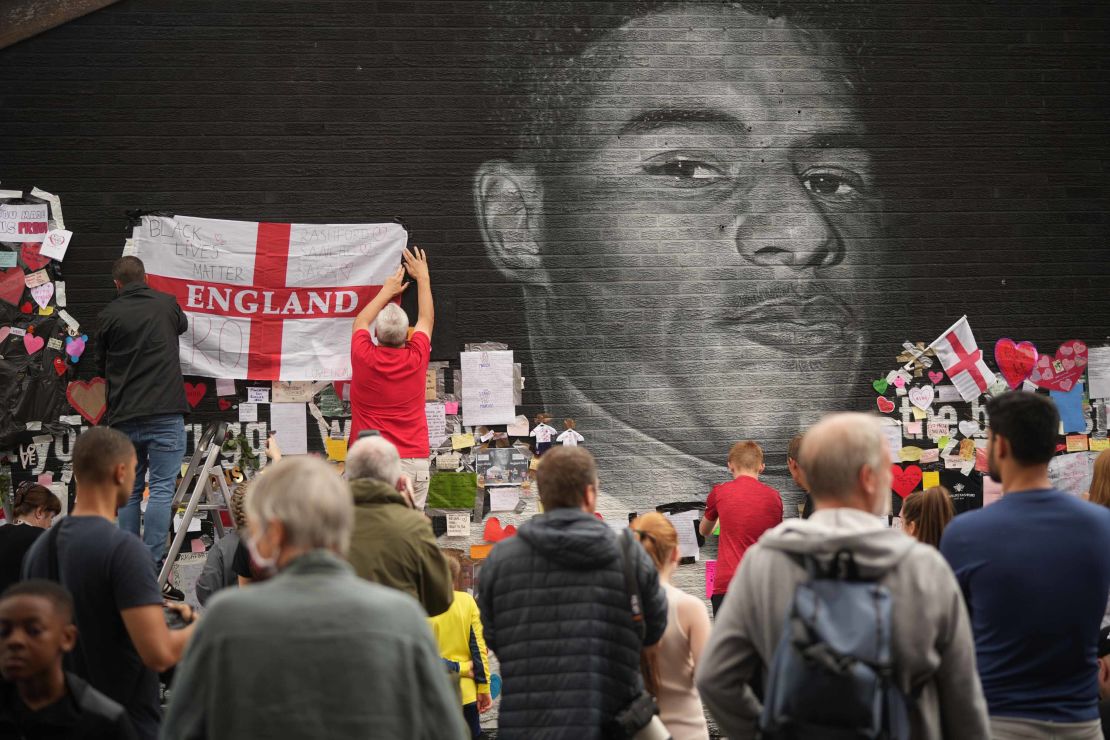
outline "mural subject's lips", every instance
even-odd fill
[[[846,304],[830,294],[802,295],[793,294],[768,299],[752,304],[732,314],[721,323],[730,331],[740,334],[762,345],[786,351],[800,351],[806,354],[839,352],[845,344],[858,343],[860,338],[856,319]]]

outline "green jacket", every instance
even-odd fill
[[[419,601],[430,617],[446,612],[453,600],[453,585],[448,566],[439,549],[429,522],[422,514],[409,507],[400,493],[386,483],[370,479],[359,479],[349,481],[355,504],[355,525],[349,550],[348,559],[358,575],[371,581],[403,591]]]
[[[162,726],[161,740],[211,740],[257,738],[352,740],[375,738],[406,740],[461,740],[469,737],[457,701],[457,692],[443,664],[423,612],[412,599],[393,590],[359,579],[342,559],[325,550],[315,550],[293,560],[273,579],[241,589],[223,590],[214,596],[176,671],[169,708]]]

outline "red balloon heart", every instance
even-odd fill
[[[41,243],[33,242],[23,242],[21,249],[21,258],[27,268],[33,271],[38,270],[46,266],[51,259],[40,254]]]
[[[487,520],[484,528],[483,537],[486,542],[496,543],[515,535],[517,530],[514,525],[509,525],[503,528],[498,517],[492,517]]]
[[[1088,349],[1086,344],[1078,340],[1069,340],[1060,345],[1053,358],[1043,354],[1039,356],[1029,379],[1038,386],[1046,389],[1066,392],[1071,390],[1082,377],[1088,362]]]
[[[25,302],[20,306],[20,311],[25,314],[31,314],[33,310],[32,304],[29,302]]]
[[[67,367],[65,361],[60,357],[55,357],[53,360],[53,366],[57,375],[62,376],[66,371]]]
[[[1011,389],[1017,389],[1030,375],[1038,361],[1038,351],[1032,343],[1027,341],[1016,343],[1011,338],[1001,338],[996,343],[994,353],[995,359],[1000,371]]]
[[[207,390],[206,383],[201,383],[193,384],[185,381],[184,385],[186,396],[191,407],[195,408],[203,398]]]
[[[894,402],[884,397],[879,396],[876,400],[877,406],[881,413],[889,413],[894,410],[895,406]]]
[[[6,269],[0,270],[0,299],[15,306],[23,294],[25,287],[25,273],[17,267],[17,268]]]
[[[892,489],[903,499],[911,493],[921,483],[923,475],[920,467],[916,465],[909,465],[904,470],[898,465],[894,464],[891,466],[892,476]]]
[[[230,409],[232,405],[231,401],[221,397],[218,401],[218,405],[221,410],[225,411]]]

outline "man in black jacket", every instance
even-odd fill
[[[64,588],[52,581],[30,580],[11,586],[0,599],[0,675],[12,683],[0,683],[0,737],[51,738],[74,740],[135,740],[136,734],[124,708],[94,689],[77,676],[63,670],[63,655],[75,648],[77,631],[73,621],[74,603]]]
[[[645,631],[643,640],[632,616],[620,544],[612,530],[593,515],[599,485],[595,461],[590,453],[581,447],[556,447],[545,454],[537,470],[537,482],[544,513],[521,526],[518,535],[498,544],[482,567],[479,580],[479,600],[486,643],[499,659],[504,684],[499,717],[499,737],[508,738],[592,740],[603,736],[603,726],[643,691],[639,657],[643,647],[660,641],[667,624],[667,602],[654,565],[641,547],[632,548],[632,567],[641,596]]]
[[[119,511],[119,527],[140,535],[140,508],[149,473],[150,494],[144,518],[143,539],[150,551],[154,567],[158,569],[165,554],[175,483],[185,452],[186,439],[183,416],[189,409],[180,368],[178,336],[188,330],[188,320],[173,296],[148,288],[143,262],[135,257],[126,255],[115,262],[111,273],[119,295],[99,314],[97,336],[97,365],[108,386],[107,424],[127,434],[134,445],[138,460],[134,490],[129,500]],[[180,599],[180,592],[165,594]]]

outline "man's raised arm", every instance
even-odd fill
[[[352,334],[364,329],[369,330],[378,314],[393,297],[401,293],[408,287],[409,283],[404,281],[405,267],[399,266],[396,272],[388,277],[377,295],[362,309],[353,321]]]
[[[411,253],[407,248],[403,254],[404,266],[410,275],[418,284],[418,318],[414,331],[423,332],[430,340],[434,323],[434,311],[433,298],[430,283],[430,276],[426,254],[422,249],[414,246]]]

